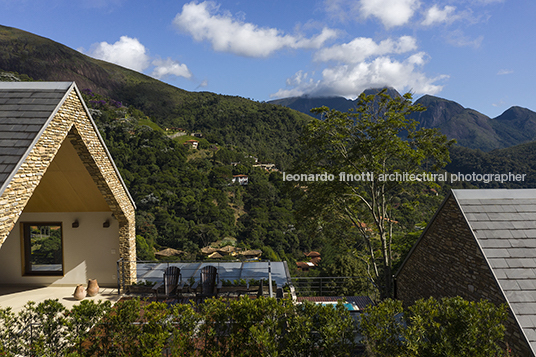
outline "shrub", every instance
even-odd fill
[[[401,302],[388,299],[376,306],[367,309],[361,317],[360,330],[364,336],[368,352],[373,356],[463,356],[480,357],[501,355],[505,353],[501,345],[504,335],[505,328],[503,324],[507,317],[506,305],[496,306],[488,301],[473,302],[464,300],[460,297],[437,299],[431,298],[424,300],[420,300],[404,311]]]
[[[5,356],[129,356],[151,357],[162,356],[164,350],[172,356],[348,356],[353,347],[354,327],[348,312],[341,303],[337,307],[316,305],[308,302],[296,306],[289,300],[278,301],[272,298],[259,298],[254,300],[244,297],[238,300],[209,299],[195,309],[192,305],[178,304],[170,308],[166,304],[157,302],[149,303],[135,299],[118,302],[112,309],[109,301],[95,303],[89,300],[84,300],[69,311],[56,300],[48,300],[40,304],[28,303],[20,313],[16,314],[9,309],[0,309],[0,355]]]

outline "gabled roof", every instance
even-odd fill
[[[63,100],[72,83],[60,82],[53,83],[47,82],[0,82],[0,195],[4,189],[5,184],[14,172],[36,140]]]
[[[119,239],[120,255],[123,260],[126,282],[136,279],[135,258],[135,205],[121,176],[74,82],[0,82],[0,248],[5,241],[23,212],[95,212],[110,211],[119,224]]]
[[[71,91],[75,90],[80,98],[82,98],[74,82],[0,82],[0,196],[4,191],[10,181],[20,167],[55,115],[69,95]],[[111,156],[107,150],[97,128],[84,104],[84,108],[107,155],[124,187],[133,206],[136,206],[128,191]]]
[[[171,248],[166,248],[166,249],[156,252],[155,255],[166,257],[170,257],[180,255],[186,253],[183,251]]]
[[[487,190],[453,190],[452,192],[468,223],[490,267],[533,351],[536,352],[536,189],[491,189]]]
[[[445,204],[451,196],[455,199],[488,265],[528,342],[534,354],[536,355],[536,189],[464,189],[462,190],[452,190],[436,213],[419,239],[415,244],[396,274],[400,273],[413,252],[423,239]]]

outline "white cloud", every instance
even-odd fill
[[[384,40],[379,43],[374,42],[372,39],[360,37],[353,40],[351,42],[322,49],[315,54],[314,59],[317,61],[327,62],[328,61],[337,61],[345,63],[358,63],[372,56],[379,56],[394,53],[398,54],[416,50],[417,46],[415,38],[408,36],[402,36],[397,41],[390,39]]]
[[[406,24],[420,5],[419,0],[360,0],[360,10],[363,17],[367,18],[373,16],[379,19],[387,29],[389,28]]]
[[[514,71],[510,69],[502,69],[498,71],[497,75],[505,75],[512,74]]]
[[[92,45],[88,53],[92,57],[116,64],[136,71],[141,72],[147,68],[150,64],[150,58],[146,53],[146,49],[144,45],[139,42],[137,38],[131,38],[127,36],[121,36],[119,41],[112,44],[106,42],[102,42]]]
[[[281,89],[271,97],[279,97],[298,96],[306,94],[320,96],[342,96],[348,98],[356,98],[364,89],[391,86],[400,91],[410,90],[418,94],[435,94],[441,91],[443,87],[435,82],[448,78],[445,74],[431,78],[420,72],[420,67],[425,64],[427,56],[423,51],[410,56],[403,61],[398,61],[386,56],[376,58],[369,62],[362,62],[355,64],[340,65],[324,69],[320,80],[307,79],[307,74],[299,72],[293,77],[287,80],[287,89]]]
[[[327,40],[336,37],[336,31],[325,27],[320,34],[310,38],[285,34],[274,28],[261,28],[251,23],[246,23],[237,18],[233,18],[229,13],[217,14],[219,6],[212,2],[206,1],[198,4],[193,2],[184,5],[181,13],[177,14],[173,22],[176,27],[189,34],[197,41],[209,41],[215,51],[228,52],[247,57],[266,57],[277,51],[285,48],[298,49],[316,49],[321,47]]]
[[[454,46],[461,47],[470,47],[479,48],[481,45],[484,38],[483,36],[479,36],[475,38],[471,38],[466,35],[462,30],[458,29],[447,33],[446,38],[447,42]]]
[[[180,77],[183,77],[188,79],[192,77],[192,74],[186,65],[173,60],[170,57],[165,60],[159,59],[154,60],[152,63],[155,67],[151,75],[153,77],[159,79],[172,75]]]
[[[438,5],[434,5],[426,11],[425,15],[425,19],[420,23],[425,26],[430,26],[435,24],[444,23],[450,23],[456,19],[456,17],[454,14],[456,8],[452,6],[446,6],[441,10]]]
[[[193,76],[186,65],[169,58],[165,60],[158,58],[155,59],[148,55],[145,46],[140,43],[138,39],[125,36],[121,36],[119,41],[112,44],[106,42],[102,42],[93,44],[88,52],[85,52],[83,48],[78,48],[79,51],[92,57],[116,64],[138,72],[142,73],[152,65],[154,68],[151,74],[152,77],[159,79],[172,75],[189,79]]]

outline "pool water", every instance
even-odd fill
[[[348,311],[357,311],[358,309],[354,304],[350,303],[345,303],[343,304]],[[338,303],[336,302],[322,302],[321,304],[324,306],[334,306]]]

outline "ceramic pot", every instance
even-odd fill
[[[87,291],[87,295],[91,297],[96,296],[99,292],[99,287],[97,281],[97,279],[89,279],[88,284]]]
[[[83,300],[86,296],[86,291],[83,286],[84,285],[80,284],[76,286],[73,296],[76,300]]]

